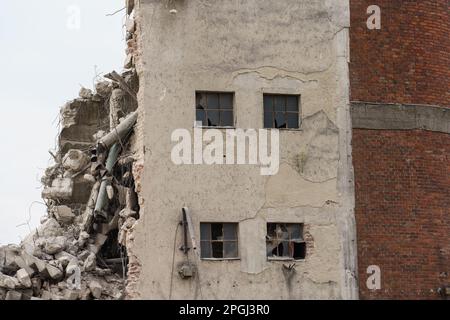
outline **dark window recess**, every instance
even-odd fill
[[[212,258],[223,259],[238,258],[238,246],[237,227],[237,223],[201,223],[200,226],[201,258]]]
[[[219,127],[230,127],[234,126],[233,107],[234,93],[206,92],[196,92],[196,121],[201,121],[202,126]]]
[[[303,237],[303,224],[274,223],[267,223],[267,230],[266,243],[267,253],[267,257],[276,259],[277,258],[300,260],[301,259],[305,259],[306,253],[306,244]]]
[[[264,94],[264,128],[275,128],[280,129],[284,128],[293,129],[299,129],[299,95],[284,95],[268,94]]]

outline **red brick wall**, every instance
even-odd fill
[[[353,101],[408,103],[417,104],[431,104],[450,107],[450,0],[350,0],[351,16],[351,29],[350,33],[351,41],[351,89]],[[369,5],[377,5],[381,7],[381,30],[368,30],[366,23],[368,16],[366,12]]]
[[[450,134],[414,130],[408,131],[369,130],[353,129],[353,156],[355,175],[359,278],[361,299],[383,298],[406,299],[439,298],[436,289],[442,285],[450,285]],[[368,265],[378,265],[381,269],[381,290],[371,292],[366,288],[367,270]]]

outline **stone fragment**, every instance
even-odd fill
[[[56,206],[53,211],[56,219],[59,223],[67,225],[72,223],[75,217],[77,217],[73,213],[71,208],[67,206]]]
[[[4,274],[2,273],[0,273],[0,288],[3,288],[13,290],[18,287],[19,287],[20,283],[19,283],[18,279],[15,278]]]
[[[41,295],[41,299],[44,300],[51,300],[52,296],[50,292],[46,290],[43,290]]]
[[[106,98],[110,95],[112,88],[110,82],[106,81],[102,81],[97,83],[96,83],[95,87],[96,91],[97,94],[104,98]]]
[[[67,300],[78,300],[80,297],[80,291],[78,290],[72,290],[66,289],[64,294],[64,298]]]
[[[49,264],[47,264],[46,267],[46,269],[51,279],[57,280],[61,279],[63,275],[62,271],[58,268]]]
[[[75,149],[72,149],[67,152],[62,161],[62,164],[64,168],[72,173],[76,173],[80,171],[85,168],[89,164],[90,160],[88,156],[86,154],[79,150]]]
[[[86,288],[88,289],[83,290],[81,294],[81,300],[90,300],[90,297],[91,293],[90,289]]]
[[[21,300],[22,298],[22,294],[20,292],[16,291],[8,291],[6,295],[5,301],[6,300]]]
[[[79,97],[83,99],[91,99],[93,96],[92,90],[91,90],[87,88],[82,87],[79,92]]]
[[[82,231],[79,236],[78,241],[78,246],[80,247],[84,247],[84,246],[89,238],[90,236],[87,232],[83,231]]]
[[[47,254],[53,255],[60,252],[64,250],[66,246],[66,241],[67,239],[63,236],[60,236],[56,237],[50,237],[46,239],[44,250]]]
[[[126,31],[130,33],[134,33],[135,31],[136,23],[135,25],[135,20],[129,17],[128,17],[126,21]]]
[[[71,178],[57,178],[52,181],[51,187],[45,187],[42,193],[42,197],[45,199],[58,200],[62,199],[63,200],[68,200],[72,197],[73,189],[73,182]]]
[[[94,253],[90,253],[88,257],[86,259],[84,263],[84,270],[88,272],[91,271],[95,270],[96,264],[96,256]]]
[[[85,261],[90,254],[91,253],[87,250],[85,250],[81,252],[77,257],[79,260],[84,261]]]
[[[46,271],[46,263],[43,261],[25,252],[23,254],[22,252],[22,257],[24,260],[27,266],[32,268],[33,270],[37,272],[42,273]]]
[[[0,272],[2,272],[10,274],[16,271],[21,267],[17,265],[17,257],[20,252],[20,248],[11,245],[9,246],[0,247]]]
[[[24,269],[19,269],[16,274],[16,276],[19,282],[26,288],[30,288],[32,287],[32,283],[30,277],[30,276],[26,270]]]
[[[133,55],[130,53],[129,53],[126,58],[124,64],[124,68],[128,69],[133,67]]]
[[[101,284],[97,281],[95,280],[91,280],[88,285],[93,297],[100,300],[102,292],[102,288]]]

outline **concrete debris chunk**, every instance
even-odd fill
[[[76,173],[86,168],[86,166],[90,163],[89,158],[86,154],[79,150],[73,149],[72,149],[67,152],[62,161],[62,163],[63,167],[71,173]]]
[[[126,58],[124,64],[124,68],[128,69],[133,67],[133,54],[129,53]]]
[[[5,301],[6,300],[21,300],[22,298],[22,294],[20,292],[16,291],[8,291],[6,295]]]
[[[57,200],[68,200],[72,197],[73,189],[73,180],[70,178],[57,178],[52,181],[51,187],[45,187],[42,192],[42,196],[44,199]]]
[[[73,213],[71,208],[67,206],[57,206],[55,207],[54,208],[54,213],[55,217],[60,224],[66,225],[71,224],[76,216]]]
[[[102,81],[97,83],[96,83],[95,87],[96,93],[102,97],[106,98],[107,97],[111,94],[112,86],[110,82],[108,81]]]
[[[91,90],[87,88],[82,87],[79,92],[79,97],[83,99],[92,99],[93,95],[92,90]]]
[[[28,273],[25,269],[19,269],[16,274],[16,276],[19,282],[26,288],[31,288],[32,286],[32,282]]]
[[[13,290],[18,287],[20,286],[19,282],[16,278],[0,273],[0,288],[10,289]]]
[[[88,257],[86,259],[84,263],[84,270],[87,271],[91,271],[95,270],[96,264],[96,254],[92,253],[90,253]]]
[[[78,290],[72,290],[66,289],[65,291],[64,298],[67,300],[75,300],[79,299],[80,295],[80,291]]]
[[[63,236],[59,236],[57,237],[50,237],[46,239],[44,250],[46,254],[52,255],[56,254],[62,251],[66,248],[66,238]]]
[[[130,33],[134,33],[136,25],[135,22],[135,20],[129,17],[128,17],[126,21],[126,31]]]
[[[57,220],[53,219],[48,219],[45,223],[38,228],[38,232],[37,232],[40,237],[54,237],[59,236],[63,234],[63,232],[60,225]]]
[[[97,281],[93,280],[89,282],[89,288],[91,292],[93,297],[100,300],[102,292],[102,287],[100,283]]]
[[[55,280],[58,280],[62,278],[63,276],[63,275],[62,271],[58,268],[49,264],[47,264],[46,267],[46,269],[49,275],[49,277]]]

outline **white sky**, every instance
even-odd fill
[[[67,101],[77,97],[81,85],[92,89],[96,65],[99,72],[121,71],[125,55],[125,45],[123,29],[125,10],[111,16],[105,15],[125,7],[125,0],[45,0],[33,1],[1,0],[0,15],[0,191],[0,245],[19,242],[29,231],[27,226],[17,226],[28,221],[29,206],[35,201],[42,202],[40,178],[44,170],[51,162],[48,150],[55,148],[55,139],[58,133],[56,120],[61,106]],[[34,204],[31,208],[31,227],[37,227],[40,218],[45,212],[45,207],[41,204]],[[77,30],[77,9],[80,13],[80,24]]]

